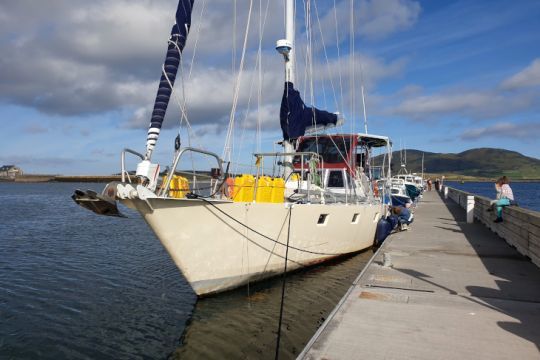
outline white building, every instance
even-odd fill
[[[5,178],[14,179],[15,177],[23,175],[23,171],[19,168],[14,165],[5,165],[1,167],[0,168],[0,178]]]

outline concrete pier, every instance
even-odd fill
[[[537,266],[478,221],[467,223],[467,211],[450,199],[443,199],[444,194],[433,191],[426,193],[415,213],[415,221],[408,231],[392,234],[386,241],[300,355],[300,359],[540,359],[540,270]]]

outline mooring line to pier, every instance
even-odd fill
[[[285,244],[277,240],[263,234],[237,219],[218,207],[210,201],[202,197],[200,197],[196,194],[193,194],[194,197],[203,201],[215,208],[218,211],[230,219],[254,233],[266,239],[281,245],[285,247],[286,246],[289,248],[302,252],[316,255],[335,256],[345,255],[347,253],[331,253],[317,252],[299,248]],[[288,205],[292,207],[292,204]]]
[[[284,302],[286,282],[287,265],[288,257],[289,244],[290,234],[291,223],[292,211],[292,204],[289,208],[289,213],[287,239],[287,244],[285,256],[284,270],[282,276],[283,277],[282,290],[280,308],[280,312],[278,326],[276,345],[276,349],[275,358],[277,360],[279,357],[280,340],[281,336],[281,331],[283,315]]]

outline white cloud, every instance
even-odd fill
[[[525,140],[526,139],[538,138],[540,135],[540,122],[515,123],[505,122],[501,122],[487,127],[475,128],[463,132],[460,137],[464,140],[474,140],[487,137],[491,138],[506,139],[513,138]]]
[[[368,0],[364,1],[360,1],[360,7],[358,12],[359,16],[358,23],[360,24],[361,34],[370,37],[377,38],[385,36],[393,32],[411,27],[417,20],[421,10],[420,4],[418,2],[406,0]]]
[[[112,2],[99,0],[89,3],[83,0],[38,2],[23,0],[0,3],[0,13],[4,21],[0,21],[0,79],[0,101],[32,108],[47,114],[66,116],[81,116],[112,111],[134,114],[123,126],[134,128],[147,128],[170,28],[174,20],[176,0],[120,0]],[[214,0],[203,9],[202,2],[195,2],[191,31],[184,57],[186,78],[195,46],[197,51],[195,64],[190,79],[185,81],[188,116],[193,125],[217,124],[216,129],[223,130],[228,122],[232,101],[235,76],[231,70],[233,33],[233,8],[230,0]],[[253,129],[257,117],[269,128],[277,127],[283,82],[283,60],[274,50],[275,40],[283,36],[283,2],[270,0],[262,46],[264,75],[262,89],[261,114],[257,116],[257,73],[254,65],[259,33],[259,8],[255,0],[237,112],[237,124],[249,119],[246,128]],[[416,21],[420,8],[416,2],[407,0],[392,0],[374,1],[366,0],[357,3],[358,34],[369,36],[382,36],[410,26]],[[352,72],[348,57],[344,53],[341,59],[330,58],[329,64],[315,62],[313,76],[316,106],[328,106],[328,110],[346,112],[349,105],[349,78]],[[361,55],[357,51],[354,68],[356,78],[359,82],[362,63],[365,86],[373,89],[380,80],[401,74],[405,64],[404,60],[390,61]],[[302,54],[305,50],[303,24],[298,23],[297,45],[299,66],[297,86],[304,93],[309,93],[303,69]],[[238,67],[248,8],[238,3],[237,10],[236,41],[236,63]],[[170,103],[165,126],[170,127],[178,125],[179,111],[174,98]],[[348,12],[348,1],[338,2],[338,12]],[[343,101],[339,98],[342,91],[338,88],[340,72],[343,79]],[[338,105],[332,98],[330,80],[334,83]],[[178,79],[174,91],[181,93],[181,85]],[[325,91],[326,101],[322,101],[322,87]],[[306,104],[311,105],[310,96],[306,96]],[[340,31],[348,28],[340,25]]]
[[[393,115],[401,116],[415,120],[439,120],[449,116],[479,119],[488,119],[499,118],[509,114],[530,111],[537,111],[540,107],[540,100],[534,90],[529,87],[536,84],[535,75],[538,70],[540,74],[540,59],[536,59],[531,65],[512,77],[503,81],[501,86],[490,89],[477,89],[473,90],[464,88],[443,89],[437,93],[428,94],[422,93],[423,89],[416,87],[406,87],[394,95],[394,99],[398,99],[398,103],[391,108],[387,112]],[[506,91],[510,89],[514,91]]]
[[[503,89],[510,90],[523,88],[528,87],[536,86],[540,85],[540,58],[537,58],[527,67],[521,71],[507,79],[502,82],[501,87]]]
[[[444,115],[459,112],[471,113],[479,109],[483,109],[490,106],[489,105],[495,100],[487,94],[470,92],[469,93],[449,94],[422,95],[413,97],[405,100],[395,108],[393,110],[394,113],[416,119],[420,119],[434,115]]]
[[[355,16],[354,23],[355,35],[371,39],[380,39],[393,33],[407,29],[413,26],[418,20],[421,10],[421,6],[417,1],[407,0],[361,0],[354,3],[354,12]],[[350,0],[343,0],[338,2],[335,9],[331,7],[324,8],[320,7],[318,11],[321,18],[321,27],[324,34],[324,40],[327,45],[335,45],[336,41],[336,26],[338,34],[337,35],[339,43],[343,42],[348,39],[350,24]],[[318,27],[314,30],[316,38],[319,36],[318,23],[314,20],[311,21]],[[338,20],[338,24],[336,24],[336,16]]]

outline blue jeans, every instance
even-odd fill
[[[502,210],[504,206],[509,206],[510,204],[510,200],[506,198],[502,198],[502,199],[497,200],[495,204],[496,206],[497,217],[500,218],[502,218]]]

